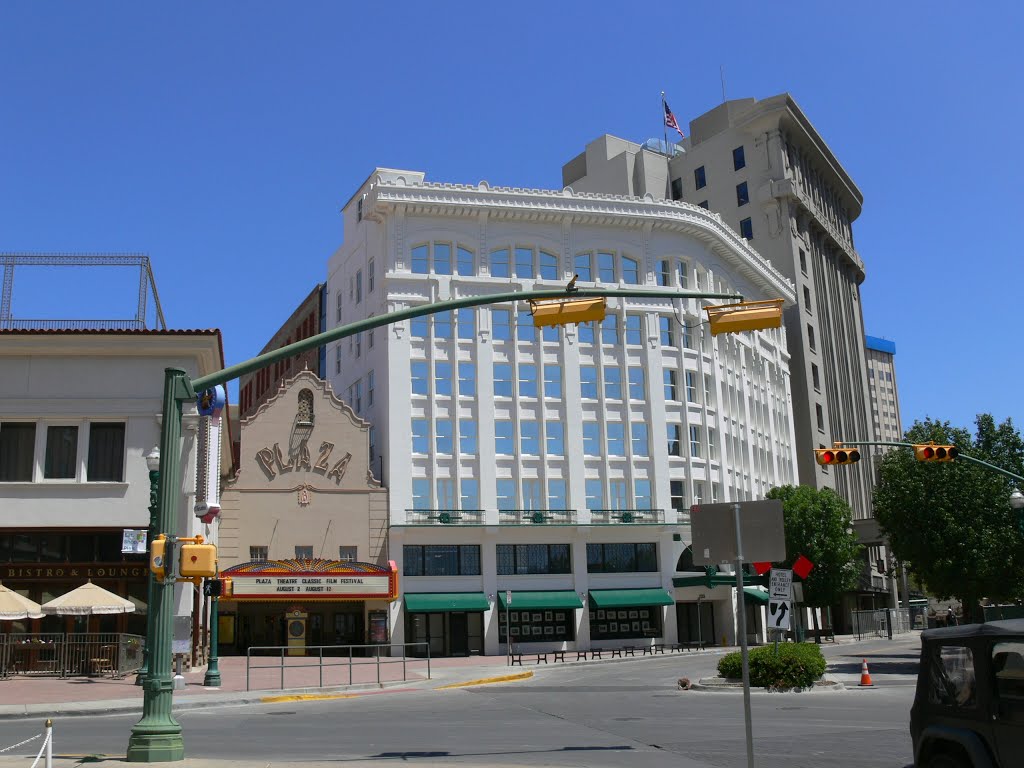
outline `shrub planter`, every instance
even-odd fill
[[[841,689],[843,684],[824,676],[826,662],[820,650],[816,644],[788,643],[777,646],[762,646],[749,651],[750,684],[752,688],[762,688],[769,691],[792,691]],[[691,688],[695,690],[742,690],[741,652],[726,654],[718,663],[719,678],[703,678]]]

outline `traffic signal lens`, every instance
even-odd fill
[[[926,459],[930,459],[934,458],[935,454],[935,450],[931,447],[927,447],[923,449],[923,454]]]
[[[849,454],[849,461],[852,463],[858,462],[861,459],[859,451],[855,450],[851,450]]]
[[[836,458],[839,463],[845,463],[848,458],[848,454],[844,451],[838,451],[836,454]]]
[[[949,447],[947,454],[949,459],[956,459],[959,454],[959,450],[955,447]]]
[[[835,454],[831,451],[826,451],[822,453],[822,462],[825,464],[829,464],[834,463],[836,458]]]

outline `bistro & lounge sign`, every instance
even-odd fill
[[[66,564],[26,565],[13,564],[0,567],[0,579],[68,579],[91,578],[97,579],[134,578],[144,578],[146,573],[146,563],[77,564]]]

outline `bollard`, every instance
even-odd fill
[[[47,719],[45,726],[46,730],[45,745],[45,756],[46,754],[45,765],[46,768],[53,768],[52,760],[53,756],[52,743],[52,719]]]
[[[173,690],[179,690],[183,689],[187,686],[182,672],[183,658],[183,654],[175,654],[174,659],[174,663],[175,673],[173,679]]]

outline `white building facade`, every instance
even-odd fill
[[[433,654],[505,653],[507,635],[522,652],[692,641],[690,606],[710,605],[711,628],[701,621],[704,641],[733,640],[733,591],[672,585],[689,538],[688,509],[694,503],[761,498],[770,487],[797,482],[788,352],[784,329],[712,337],[704,321],[703,299],[610,299],[603,323],[536,329],[526,302],[479,307],[407,321],[344,340],[327,351],[327,375],[333,387],[372,426],[371,456],[390,491],[389,557],[398,564],[401,597],[391,607],[391,642],[429,642]],[[558,287],[577,275],[582,286],[682,289],[739,293],[749,300],[779,298],[794,303],[794,286],[712,213],[691,204],[607,195],[425,183],[420,172],[377,169],[344,207],[345,244],[330,259],[326,297],[328,328],[387,312],[467,296]]]

